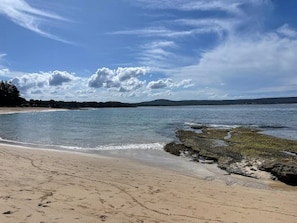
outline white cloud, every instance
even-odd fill
[[[102,97],[107,93],[109,93],[109,97],[118,98],[118,100],[123,100],[123,98],[128,98],[131,100],[136,100],[136,98],[141,98],[138,100],[143,100],[147,97],[156,96],[156,93],[163,91],[164,88],[167,93],[163,96],[166,96],[172,95],[172,89],[177,89],[188,88],[194,85],[190,79],[184,79],[180,81],[175,81],[172,79],[159,79],[152,81],[147,84],[145,80],[140,80],[140,77],[145,75],[151,72],[149,68],[145,67],[119,67],[118,69],[112,70],[108,68],[102,68],[98,69],[96,73],[91,76],[88,81],[88,86],[96,90]],[[155,44],[158,45],[164,45],[162,44]]]
[[[120,82],[121,81],[125,81],[130,79],[133,78],[145,75],[147,73],[148,69],[149,68],[141,67],[120,67],[116,70],[116,74]]]
[[[196,86],[204,91],[198,95],[194,92],[186,91],[189,95],[209,98],[239,97],[260,94],[264,94],[279,95],[280,89],[289,91],[297,93],[296,84],[292,84],[292,80],[296,80],[297,60],[297,29],[288,24],[284,24],[276,30],[272,30],[267,33],[263,32],[263,27],[265,14],[273,8],[273,2],[269,0],[217,0],[213,1],[203,0],[167,0],[163,1],[151,0],[137,0],[141,7],[155,9],[154,14],[166,9],[171,9],[179,11],[205,11],[207,17],[201,17],[191,13],[186,16],[173,19],[169,16],[159,16],[164,19],[157,22],[158,26],[150,26],[141,29],[120,31],[114,34],[136,35],[148,39],[154,36],[154,41],[140,47],[139,60],[142,64],[147,64],[151,66],[151,70],[161,72],[168,78],[149,82],[147,88],[151,90],[171,89],[178,86],[174,83],[181,83],[186,79],[191,80],[182,87]],[[199,38],[205,38],[208,34],[218,37],[212,44],[204,48],[200,44]],[[183,54],[182,47],[185,42],[192,45],[197,53],[193,53],[191,61],[189,52]],[[214,14],[216,10],[224,13]]]
[[[104,87],[108,88],[113,87],[119,87],[119,83],[115,80],[114,75],[114,71],[108,68],[103,67],[98,69],[95,74],[92,75],[88,83],[89,87],[98,88]]]
[[[135,78],[130,78],[129,80],[123,83],[122,84],[119,90],[119,92],[129,92],[134,91],[138,89],[143,87],[145,85],[146,81],[140,81],[139,79]]]
[[[6,56],[6,54],[0,52],[0,62],[2,58]]]
[[[25,90],[37,88],[42,88],[46,86],[60,86],[64,83],[72,81],[78,78],[73,75],[65,71],[57,71],[56,69],[56,71],[40,73],[32,73],[20,75],[11,79],[12,83],[13,83],[21,89],[27,91]],[[8,70],[7,69],[6,74],[13,73]]]
[[[119,35],[134,35],[148,37],[160,37],[173,38],[177,38],[194,35],[194,34],[198,33],[198,31],[194,29],[186,30],[175,30],[164,27],[149,27],[141,29],[126,30],[122,30],[108,33],[108,34]]]
[[[28,99],[32,98],[43,99],[47,100],[53,98],[57,100],[59,99],[64,100],[67,98],[77,98],[78,95],[75,95],[74,92],[79,89],[84,89],[86,86],[85,80],[81,78],[77,77],[73,74],[65,71],[55,71],[35,73],[26,73],[14,72],[7,69],[0,70],[0,75],[3,71],[5,77],[18,87],[20,91],[22,96]]]
[[[164,38],[177,39],[195,36],[202,34],[211,33],[215,33],[220,37],[226,31],[231,31],[235,25],[239,22],[234,18],[232,19],[183,19],[167,21],[163,21],[163,26],[152,27],[142,28],[140,29],[122,30],[107,33],[113,35],[132,35],[146,37],[155,37]],[[172,24],[176,24],[174,28],[170,28],[168,24]]]
[[[17,86],[21,93],[22,97],[29,99],[35,99],[48,100],[52,99],[57,100],[69,100],[88,101],[92,100],[99,101],[117,100],[122,101],[128,100],[129,101],[141,101],[145,98],[149,99],[149,97],[161,91],[162,84],[163,82],[167,86],[163,86],[166,92],[164,96],[172,95],[172,89],[186,88],[193,85],[191,80],[184,79],[180,81],[175,81],[172,79],[164,79],[152,81],[148,84],[143,76],[150,72],[149,68],[145,67],[120,67],[114,70],[107,68],[100,68],[89,78],[76,77],[75,74],[64,71],[54,71],[35,73],[28,73],[14,72],[7,69],[0,69],[0,76],[6,77],[4,78],[10,81]]]
[[[192,64],[200,58],[201,52],[210,50],[210,48],[222,44],[229,39],[240,34],[245,29],[249,29],[251,23],[255,24],[261,23],[263,17],[262,9],[268,9],[272,3],[268,0],[259,1],[257,0],[216,0],[212,1],[206,0],[167,0],[163,1],[155,0],[137,0],[131,4],[136,4],[140,7],[149,8],[160,16],[158,22],[153,22],[139,29],[128,29],[111,32],[108,34],[119,35],[131,35],[143,38],[149,43],[139,46],[138,61],[141,65],[149,66],[153,69],[161,69],[188,65]],[[163,10],[171,10],[182,12],[176,17],[168,16]],[[197,11],[202,11],[206,13],[204,17],[199,13],[191,13]],[[185,15],[184,11],[192,12]],[[183,50],[187,47],[187,53]],[[207,41],[203,40],[206,38],[210,39]],[[165,11],[170,14],[172,11]],[[188,48],[190,44],[193,48]]]
[[[272,95],[278,95],[280,89],[293,89],[291,82],[296,79],[297,63],[297,38],[293,38],[293,35],[287,35],[279,34],[279,28],[277,31],[257,36],[249,36],[245,38],[233,36],[227,40],[222,44],[211,50],[203,53],[198,63],[194,65],[182,67],[178,69],[173,69],[167,72],[176,79],[181,78],[188,78],[192,79],[196,86],[205,87],[211,86],[219,91],[225,91],[230,97],[235,96],[254,94],[257,92],[262,93],[265,91],[268,96],[268,88]]]
[[[167,88],[171,86],[172,84],[172,80],[170,79],[163,79],[165,80],[161,80],[153,81],[149,82],[147,86],[150,89],[158,89]]]
[[[223,68],[226,74],[228,70],[229,75],[234,75],[238,76],[241,72],[246,75],[259,75],[259,73],[271,75],[279,75],[282,71],[286,74],[291,73],[296,68],[295,61],[297,61],[297,52],[293,49],[297,49],[297,40],[291,40],[286,38],[282,38],[274,34],[270,34],[256,39],[247,40],[237,39],[231,39],[223,45],[220,46],[209,52],[205,53],[200,61],[199,65],[202,69],[204,68],[211,69],[212,72],[217,72],[222,73]]]
[[[42,75],[37,73],[33,73],[31,74],[25,74],[19,77],[14,77],[16,78],[11,79],[12,83],[16,85],[22,92],[26,91],[30,89],[42,88],[46,85],[48,85],[48,75]]]
[[[59,41],[69,43],[71,42],[64,40],[59,37],[48,32],[44,31],[43,26],[49,26],[51,21],[66,21],[66,19],[56,14],[35,8],[33,7],[24,0],[0,0],[0,14],[1,14],[7,17],[16,24],[34,32],[42,36]]]
[[[8,77],[10,72],[9,69],[5,68],[3,68],[1,69],[0,70],[0,77],[5,78],[7,78]],[[0,63],[0,68],[1,68],[1,64]]]
[[[174,82],[172,79],[166,78],[168,79],[161,79],[154,81],[149,82],[147,86],[147,88],[152,90],[159,89],[169,88],[173,89],[174,88],[179,88],[181,87],[186,88],[191,87],[195,84],[193,84],[191,79],[185,79],[178,82]]]
[[[168,98],[169,98],[173,96],[176,96],[172,91],[168,90],[164,91],[150,92],[148,93],[149,99],[150,100],[152,100],[154,97],[154,99],[158,99],[163,98],[161,99]],[[179,100],[175,97],[174,98],[175,100]]]
[[[137,78],[144,75],[148,72],[148,68],[144,67],[120,67],[116,70],[112,70],[108,68],[99,68],[96,72],[96,73],[91,76],[88,82],[89,87],[98,88],[106,88],[108,89],[113,88],[117,91],[125,92],[132,91],[142,86],[143,86],[143,82]]]
[[[240,3],[244,3],[247,1],[241,0],[217,0],[213,1],[205,0],[165,0],[161,1],[155,0],[137,0],[137,2],[141,3],[142,8],[143,7],[159,9],[175,9],[185,11],[201,11],[216,10],[225,11],[230,13],[237,14],[241,12],[239,8]]]
[[[143,64],[155,66],[158,64],[158,67],[164,67],[168,66],[168,62],[171,60],[175,60],[176,59],[175,54],[171,51],[173,50],[177,47],[174,41],[154,41],[146,44],[142,47],[142,51],[139,54],[139,59]]]
[[[5,58],[7,54],[3,53],[0,52],[0,69],[4,67],[3,65],[5,61]],[[4,76],[2,75],[1,74],[1,69],[0,71],[0,76]]]
[[[63,71],[54,71],[48,74],[50,75],[49,81],[49,85],[54,86],[58,86],[63,84],[64,83],[69,82],[76,79],[76,77],[72,74],[67,73],[69,72]]]
[[[193,79],[186,79],[182,80],[182,81],[177,83],[176,86],[177,87],[189,88],[194,86],[195,85],[192,80]]]
[[[284,24],[284,25],[280,27],[277,29],[277,33],[278,33],[287,37],[292,38],[297,38],[297,29],[295,29],[291,27],[288,24]]]
[[[151,48],[155,49],[158,48],[156,49],[161,48],[175,48],[176,46],[175,42],[171,41],[166,41],[162,40],[164,41],[156,41],[146,44],[146,48]]]
[[[195,31],[195,34],[216,33],[222,40],[224,36],[224,34],[234,33],[235,26],[236,28],[239,24],[243,24],[243,20],[239,19],[229,18],[223,18],[225,19],[219,18],[190,18],[192,19],[186,18],[182,18],[184,19],[180,19],[174,20],[175,23],[180,25],[182,26],[186,26],[193,27]]]

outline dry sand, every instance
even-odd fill
[[[107,222],[196,222],[297,222],[297,192],[295,188],[289,187],[274,189],[258,189],[235,185],[229,186],[222,182],[202,180],[196,177],[187,176],[175,171],[159,167],[155,167],[121,158],[53,151],[20,148],[15,146],[5,145],[0,145],[0,222],[7,223],[23,222],[40,223]]]
[[[37,107],[0,107],[0,114],[10,114],[17,113],[34,112],[41,112],[56,111],[60,111],[65,110],[67,109],[57,109],[53,108]]]

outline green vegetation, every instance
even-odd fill
[[[182,143],[170,143],[165,146],[166,151],[176,155],[187,154],[197,161],[202,160],[212,160],[218,163],[218,166],[230,173],[234,173],[257,178],[257,176],[254,172],[247,170],[247,167],[252,167],[253,171],[260,170],[269,172],[280,180],[288,184],[297,185],[297,141],[279,138],[263,134],[259,130],[247,128],[221,129],[202,127],[201,132],[197,132],[186,130],[178,130],[176,134]]]
[[[71,102],[59,101],[51,100],[47,101],[39,100],[35,100],[31,99],[28,103],[27,101],[28,106],[35,107],[43,107],[60,108],[71,109],[90,108],[97,108],[116,107],[133,107],[131,104],[118,102],[83,102],[69,101]]]
[[[252,156],[256,156],[273,159],[275,156],[285,158],[291,159],[295,156],[286,155],[285,151],[293,153],[297,153],[297,142],[292,140],[284,139],[262,134],[257,131],[243,128],[239,128],[232,132],[232,137],[228,140],[231,150],[241,151],[242,154],[247,157]]]
[[[275,137],[268,135],[262,134],[259,130],[255,129],[245,128],[223,129],[203,128],[201,133],[196,133],[192,131],[187,131],[181,130],[177,132],[177,136],[182,139],[181,141],[190,146],[195,150],[199,151],[205,149],[209,150],[208,146],[209,147],[220,147],[215,145],[217,140],[221,140],[221,144],[228,150],[238,153],[240,153],[247,158],[251,156],[253,157],[256,156],[268,158],[275,155],[282,156],[285,154],[283,151],[297,153],[297,142],[293,140],[284,139]],[[230,138],[226,137],[230,133]]]
[[[22,104],[25,100],[26,99],[21,98],[20,95],[19,91],[16,86],[9,82],[0,81],[0,106],[18,106]]]

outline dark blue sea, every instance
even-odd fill
[[[174,107],[149,107],[127,108],[107,108],[84,110],[74,110],[47,112],[39,112],[21,113],[0,115],[0,142],[45,148],[68,150],[90,151],[132,149],[161,149],[168,142],[175,140],[175,131],[179,129],[186,129],[191,127],[191,125],[205,125],[222,128],[236,127],[238,126],[253,127],[261,129],[264,133],[285,138],[297,140],[297,104],[279,104],[277,105],[241,105],[219,106],[196,106]]]

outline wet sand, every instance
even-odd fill
[[[297,215],[296,211],[297,203],[297,190],[293,187],[285,186],[272,189],[249,187],[233,184],[227,185],[224,180],[208,181],[178,170],[122,157],[85,154],[23,148],[15,146],[1,144],[0,149],[0,222],[31,222],[64,222],[160,222],[297,222]]]
[[[201,179],[211,181],[217,181],[225,183],[227,185],[238,185],[247,187],[256,188],[268,189],[275,186],[280,186],[278,185],[282,183],[277,183],[271,180],[270,174],[262,171],[259,171],[258,175],[262,175],[261,180],[256,179],[233,174],[230,174],[223,170],[217,167],[217,164],[205,164],[198,162],[192,161],[188,158],[180,156],[175,156],[164,151],[165,150],[154,149],[156,150],[146,149],[124,149],[120,150],[111,150],[97,151],[96,153],[101,155],[110,156],[118,158],[124,158],[140,164],[146,164],[150,166],[159,167],[159,168],[177,172],[184,175]]]

